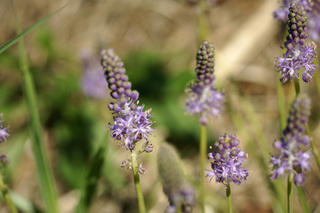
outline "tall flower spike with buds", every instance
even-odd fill
[[[303,81],[308,83],[311,79],[317,69],[315,64],[312,64],[316,56],[316,46],[314,43],[308,44],[306,40],[308,36],[307,28],[308,24],[308,18],[307,13],[303,5],[297,4],[291,4],[289,9],[287,27],[288,31],[288,35],[284,44],[286,51],[283,55],[283,57],[277,57],[275,66],[281,74],[280,81],[283,83],[287,82],[290,78],[291,81],[293,77],[299,78],[299,70],[304,68],[304,72],[302,76]]]
[[[158,157],[158,168],[160,177],[162,181],[164,193],[167,195],[170,203],[169,207],[166,209],[166,213],[173,213],[177,212],[188,213],[192,212],[192,208],[194,204],[194,198],[195,194],[194,190],[191,185],[186,179],[183,172],[180,162],[179,158],[176,152],[172,147],[167,144],[163,143],[159,148]]]
[[[201,125],[205,126],[207,123],[209,115],[217,116],[221,113],[224,97],[222,93],[218,92],[213,84],[215,79],[214,75],[214,48],[213,44],[205,40],[200,47],[196,57],[197,61],[196,74],[196,80],[188,86],[186,92],[189,93],[189,97],[186,100],[186,112],[192,115],[199,115]]]
[[[153,151],[153,145],[148,141],[148,136],[153,134],[154,129],[151,128],[153,123],[150,119],[152,116],[151,109],[144,111],[144,105],[138,105],[139,92],[131,90],[131,84],[127,75],[126,76],[126,71],[120,58],[116,55],[112,49],[108,49],[101,52],[101,62],[110,92],[111,97],[116,101],[109,104],[109,109],[113,114],[113,118],[114,124],[110,124],[110,135],[116,140],[125,148],[130,150],[134,150],[137,142],[143,139],[146,141],[143,145],[143,151],[148,153]]]
[[[208,170],[205,172],[210,182],[214,177],[216,181],[222,183],[226,185],[232,182],[239,185],[242,181],[247,179],[249,172],[248,170],[243,168],[242,164],[245,160],[246,162],[247,154],[239,148],[240,141],[235,137],[237,136],[225,134],[224,136],[220,137],[218,141],[214,143],[214,147],[210,147],[210,150],[208,155],[208,159],[212,160],[211,165],[212,170]]]
[[[287,22],[288,20],[289,8],[291,4],[292,3],[296,3],[302,5],[305,9],[307,13],[307,15],[309,19],[309,23],[307,29],[309,33],[311,39],[316,42],[320,42],[320,1],[318,0],[283,0],[282,2],[282,6],[277,9],[273,14],[275,18],[283,22]]]
[[[285,172],[294,173],[294,180],[295,184],[299,186],[303,184],[305,180],[305,173],[310,170],[311,164],[310,159],[313,157],[310,150],[303,152],[300,147],[302,145],[308,147],[310,143],[311,138],[305,135],[305,126],[308,120],[310,113],[310,99],[305,95],[299,95],[296,99],[292,106],[287,123],[287,126],[283,133],[284,136],[279,140],[275,140],[274,147],[280,151],[279,157],[271,156],[270,163],[271,163],[270,167],[272,168],[271,179],[278,179],[281,175],[284,179]]]

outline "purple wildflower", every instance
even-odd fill
[[[158,158],[158,168],[160,177],[162,181],[164,193],[168,196],[168,199],[170,203],[165,212],[168,213],[176,213],[180,208],[180,212],[187,213],[192,212],[192,208],[194,204],[195,191],[191,185],[186,179],[182,168],[180,162],[180,160],[176,152],[170,145],[164,143],[159,147]]]
[[[275,141],[274,146],[276,149],[280,150],[280,154],[278,158],[272,155],[269,161],[271,163],[270,167],[272,168],[271,179],[276,179],[280,177],[284,177],[286,172],[293,173],[295,176],[294,181],[296,185],[302,185],[305,179],[304,174],[310,170],[311,164],[310,160],[312,157],[310,150],[303,152],[300,147],[302,145],[308,147],[310,143],[311,138],[305,135],[305,124],[307,123],[310,113],[310,100],[307,96],[303,95],[299,95],[294,103],[293,103],[288,120],[286,129],[283,132],[283,137],[279,140]]]
[[[224,96],[222,93],[218,92],[214,85],[213,85],[215,78],[213,74],[214,72],[214,48],[213,44],[207,41],[204,41],[201,46],[197,54],[197,66],[195,70],[196,72],[196,80],[188,86],[186,92],[189,93],[189,97],[186,100],[186,107],[185,105],[186,112],[192,115],[200,115],[200,124],[205,126],[207,123],[209,115],[217,116],[221,114],[222,109],[222,105],[224,100]]]
[[[3,123],[4,122],[2,118],[3,114],[1,113],[0,112],[0,143],[7,140],[7,138],[9,135],[8,131],[8,127],[3,127],[3,125],[1,123]]]
[[[82,89],[85,95],[98,99],[100,99],[106,97],[107,84],[104,77],[99,61],[90,53],[86,52],[82,52],[80,58],[82,59],[83,65],[83,72],[81,86],[82,84]]]
[[[304,72],[302,76],[304,82],[309,82],[317,69],[316,68],[317,65],[312,64],[316,56],[316,51],[315,53],[316,46],[313,42],[310,46],[306,41],[308,35],[307,30],[308,22],[308,18],[307,14],[306,9],[311,8],[310,4],[306,1],[302,4],[291,4],[287,14],[288,19],[287,23],[288,27],[288,35],[284,44],[287,53],[283,53],[283,57],[277,57],[275,66],[281,74],[280,81],[283,83],[287,82],[290,78],[291,81],[293,77],[299,78],[299,70],[304,68]],[[286,5],[289,1],[285,1]],[[276,16],[279,17],[281,13]]]
[[[153,123],[150,119],[152,116],[150,109],[144,111],[144,105],[138,105],[139,92],[131,90],[131,84],[128,77],[125,73],[127,73],[120,58],[116,55],[112,49],[108,49],[101,52],[102,57],[101,62],[110,92],[111,97],[116,101],[109,104],[109,110],[112,111],[114,124],[110,124],[110,135],[116,140],[125,148],[130,150],[134,150],[136,143],[145,138],[146,142],[142,146],[145,152],[150,153],[153,149],[153,145],[148,141],[148,136],[153,134],[154,129],[151,128]]]
[[[242,180],[246,180],[249,174],[249,170],[242,168],[242,163],[246,161],[247,155],[245,152],[240,149],[239,145],[240,143],[236,136],[232,135],[225,134],[224,136],[220,137],[218,141],[214,143],[214,148],[210,147],[210,150],[208,155],[208,159],[212,160],[211,165],[212,170],[208,170],[205,172],[210,182],[214,177],[216,181],[221,183],[226,184],[232,181],[236,184],[241,184]]]

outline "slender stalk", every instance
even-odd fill
[[[145,205],[144,200],[140,183],[139,175],[138,171],[137,156],[137,155],[134,150],[131,151],[132,169],[134,178],[134,182],[137,196],[138,200],[139,208],[139,212],[142,213],[146,213]]]
[[[200,0],[198,4],[198,44],[201,44],[203,41],[207,39],[208,31],[208,23],[207,19],[208,9],[207,5],[206,0]]]
[[[232,207],[231,192],[230,184],[229,182],[226,186],[226,192],[228,207],[228,213],[232,213]]]
[[[296,94],[297,97],[300,93],[300,86],[299,79],[294,78],[296,79],[294,79],[294,83]]]
[[[0,190],[1,190],[6,201],[7,205],[9,208],[11,213],[18,213],[18,212],[13,202],[12,201],[9,191],[8,187],[7,187],[2,178],[2,176],[0,173]]]
[[[31,75],[29,71],[28,62],[26,52],[24,46],[23,37],[19,41],[20,64],[23,75],[24,88],[28,109],[30,117],[31,132],[32,138],[31,142],[32,142],[33,153],[34,153],[37,172],[37,176],[39,181],[39,185],[40,191],[45,203],[46,207],[46,212],[53,213],[58,213],[57,195],[53,174],[51,169],[49,163],[44,146],[44,141],[42,133],[42,129],[39,116],[39,113],[36,102],[36,95],[34,86],[33,81]],[[17,17],[16,17],[17,32],[21,32]]]
[[[290,173],[287,180],[287,213],[293,213],[293,175],[294,174]]]
[[[206,160],[207,158],[207,127],[201,125],[200,142],[200,199],[201,211],[204,213],[205,211],[205,175],[204,173]]]

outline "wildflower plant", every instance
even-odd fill
[[[158,168],[160,177],[162,181],[164,193],[166,194],[169,200],[170,204],[167,208],[165,212],[168,213],[174,213],[178,212],[185,213],[192,213],[192,208],[195,203],[194,196],[195,198],[195,192],[193,188],[185,176],[183,170],[181,166],[180,160],[176,152],[170,145],[164,143],[160,146],[159,150],[157,160],[158,158]]]
[[[221,113],[224,99],[224,95],[220,92],[219,93],[214,85],[215,76],[214,78],[214,67],[215,63],[214,56],[214,48],[213,44],[207,41],[204,41],[201,46],[196,56],[197,62],[195,71],[196,73],[196,80],[188,86],[186,91],[189,96],[186,100],[186,104],[185,108],[187,113],[192,115],[196,115],[200,117],[199,121],[201,125],[206,126],[208,121],[208,117],[211,115],[215,117],[219,116]]]
[[[283,53],[283,57],[276,57],[276,63],[275,67],[277,68],[281,75],[280,80],[283,84],[289,80],[292,80],[293,77],[299,78],[299,73],[300,69],[304,69],[302,76],[303,81],[307,83],[310,82],[317,69],[317,65],[312,64],[316,57],[316,46],[314,43],[308,44],[306,40],[308,37],[307,27],[308,25],[308,18],[306,10],[304,6],[300,4],[291,4],[289,8],[288,18],[287,25],[288,34],[284,43],[285,52]]]
[[[110,134],[118,143],[122,147],[131,152],[131,159],[124,160],[122,163],[122,167],[126,167],[133,170],[135,180],[135,184],[139,203],[140,212],[145,212],[144,202],[139,181],[139,175],[138,172],[142,175],[145,171],[141,164],[138,168],[137,161],[137,156],[144,152],[148,153],[152,152],[154,148],[148,139],[149,135],[153,135],[154,128],[150,128],[154,122],[149,119],[152,117],[151,110],[152,109],[144,110],[145,105],[139,105],[139,93],[135,90],[131,91],[131,84],[125,70],[124,65],[119,56],[114,53],[113,49],[109,49],[101,51],[101,63],[108,86],[110,90],[110,95],[115,100],[108,105],[109,109],[113,115],[113,124],[109,124]],[[136,154],[136,144],[142,140],[146,141],[142,144],[142,148]]]
[[[205,182],[205,178],[203,173],[205,166],[207,151],[207,145],[206,126],[208,122],[208,117],[211,116],[217,117],[221,114],[223,106],[224,96],[220,91],[219,93],[214,85],[215,78],[214,73],[215,58],[214,60],[214,47],[212,43],[205,40],[200,46],[199,50],[196,55],[196,66],[195,70],[196,74],[196,78],[195,81],[189,84],[186,90],[187,95],[185,109],[188,114],[192,115],[199,116],[199,122],[201,126],[200,145],[200,199],[202,211],[204,213]]]
[[[242,181],[246,180],[249,175],[249,171],[243,167],[242,163],[246,161],[247,155],[239,146],[240,142],[235,135],[224,134],[221,138],[220,136],[217,142],[215,142],[214,147],[210,147],[210,150],[208,155],[208,159],[211,160],[211,170],[205,170],[206,176],[209,180],[209,183],[214,177],[216,182],[224,184],[226,187],[226,194],[228,202],[228,213],[232,212],[231,196],[230,181],[238,185],[242,183]]]
[[[296,99],[292,106],[288,120],[286,129],[283,132],[283,136],[280,140],[276,140],[274,144],[275,149],[280,150],[280,155],[276,157],[272,155],[270,160],[272,170],[271,175],[271,179],[276,179],[280,177],[284,178],[286,173],[290,173],[294,175],[294,183],[299,186],[303,184],[305,180],[305,173],[310,170],[311,164],[310,160],[312,157],[311,150],[306,151],[302,151],[301,146],[309,147],[311,138],[305,134],[306,129],[305,126],[307,122],[310,115],[310,99],[305,95],[299,95]]]

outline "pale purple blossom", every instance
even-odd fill
[[[276,179],[280,177],[284,178],[286,173],[294,173],[294,179],[295,184],[300,186],[304,183],[305,179],[305,173],[310,170],[311,166],[310,158],[312,158],[312,154],[310,150],[306,151],[302,151],[301,146],[302,145],[306,147],[310,145],[311,138],[305,134],[305,126],[308,120],[310,113],[310,99],[304,95],[299,95],[293,104],[291,109],[286,128],[283,132],[283,136],[280,140],[276,140],[274,144],[275,149],[281,151],[278,157],[271,155],[271,159],[269,161],[271,164],[272,171],[270,175],[271,179]]]
[[[231,135],[225,134],[224,136],[220,137],[218,141],[214,143],[214,147],[210,147],[210,150],[208,155],[208,159],[211,160],[211,169],[205,171],[206,175],[210,182],[214,178],[216,182],[222,183],[226,185],[232,182],[238,185],[242,183],[242,181],[247,179],[249,172],[248,170],[243,168],[242,163],[246,161],[247,155],[244,151],[240,149],[239,145],[240,143],[238,139],[237,139],[235,135]]]
[[[96,98],[97,99],[101,99],[106,97],[108,87],[104,77],[103,71],[100,65],[99,61],[92,53],[88,52],[82,52],[80,55],[80,59],[82,60],[83,68],[83,70],[81,82],[82,89],[84,94],[90,97]]]

